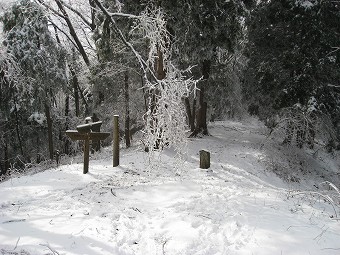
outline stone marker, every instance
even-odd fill
[[[200,168],[204,169],[208,169],[210,166],[210,152],[204,150],[200,150]]]

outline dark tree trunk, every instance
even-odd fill
[[[193,100],[192,112],[191,116],[192,114],[192,120],[191,120],[192,122],[190,123],[191,131],[192,133],[195,129],[195,125],[196,115],[196,103],[197,101],[196,96]]]
[[[197,112],[196,121],[196,125],[194,130],[190,136],[190,137],[194,137],[198,135],[199,134],[208,135],[207,125],[206,122],[207,104],[208,103],[204,102],[204,89],[202,88],[199,93],[199,108]]]
[[[193,117],[190,105],[190,102],[188,97],[187,96],[184,100],[185,105],[186,109],[187,116],[189,125],[191,132],[193,132],[195,128],[194,124]]]
[[[59,0],[55,0],[56,4],[57,4],[59,9],[63,15],[63,17],[69,29],[70,34],[74,40],[77,46],[78,50],[87,66],[90,66],[90,62],[88,57],[86,53],[82,44],[77,35],[70,19],[61,1]]]
[[[2,174],[6,174],[8,169],[10,168],[9,160],[8,149],[8,145],[7,141],[5,141],[4,156],[4,172],[3,170]]]
[[[190,136],[191,137],[197,136],[199,134],[208,135],[207,123],[206,119],[207,113],[207,107],[208,107],[206,102],[204,102],[204,91],[205,93],[204,84],[201,88],[199,92],[199,108],[197,112],[195,129]],[[210,75],[211,61],[209,60],[204,60],[202,64],[202,70],[203,82],[207,83],[207,81]]]
[[[47,122],[48,130],[48,139],[49,153],[49,157],[52,161],[53,159],[54,153],[53,138],[52,121],[50,113],[50,108],[47,102],[45,102],[45,113]]]
[[[89,3],[91,7],[91,29],[94,30],[95,30],[96,26],[95,21],[96,9],[96,5],[94,1],[93,0],[89,0]]]
[[[69,103],[70,99],[69,95],[67,95],[65,101],[65,119],[66,117],[65,124],[65,130],[68,130],[69,128],[69,114],[70,108]],[[65,136],[64,141],[64,150],[65,154],[69,154],[70,150],[70,141]]]
[[[15,103],[15,110],[16,126],[16,132],[19,144],[20,152],[23,157],[24,155],[22,141],[21,139],[19,127],[20,126],[19,121],[18,110],[17,112],[16,101]]]
[[[125,141],[127,149],[129,146],[130,148],[131,143],[130,138],[130,117],[129,100],[130,100],[129,95],[129,76],[128,71],[125,71],[124,78],[124,88],[125,106]]]
[[[67,93],[65,100],[65,117],[67,118],[69,115],[70,108],[69,101],[69,96]],[[66,119],[66,126],[68,126],[68,122]]]
[[[79,98],[79,86],[77,77],[75,72],[72,67],[71,69],[70,67],[70,71],[72,76],[72,82],[74,95],[75,105],[75,112],[77,117],[81,116],[80,115],[80,111]]]

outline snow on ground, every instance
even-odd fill
[[[179,175],[174,169],[174,153],[169,150],[164,153],[163,165],[157,170],[148,171],[144,164],[145,152],[137,146],[121,150],[121,166],[113,168],[110,148],[105,149],[98,155],[92,155],[89,174],[82,175],[82,164],[73,162],[35,174],[13,178],[0,184],[0,254],[89,254],[93,255],[162,254],[195,254],[199,255],[224,254],[296,255],[313,254],[327,255],[340,254],[340,240],[339,205],[326,203],[319,195],[294,195],[294,190],[320,192],[325,188],[319,182],[330,181],[339,186],[339,166],[336,161],[320,153],[309,154],[279,145],[271,138],[266,138],[267,131],[256,120],[245,122],[217,122],[209,126],[211,136],[189,140],[188,157],[180,164]],[[207,171],[199,168],[199,152],[202,148],[211,152],[211,167]]]

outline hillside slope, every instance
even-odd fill
[[[75,163],[70,159],[68,164],[30,175],[13,178],[0,184],[0,254],[81,254],[102,255],[115,254],[119,255],[134,254],[226,254],[230,255],[253,254],[269,255],[278,254],[290,255],[319,254],[325,255],[340,254],[339,195],[320,182],[330,181],[339,187],[339,164],[329,155],[299,150],[278,145],[277,138],[267,137],[267,130],[255,120],[244,122],[216,122],[209,126],[210,136],[189,140],[187,157],[179,165],[174,158],[174,152],[168,150],[164,152],[162,166],[157,169],[148,170],[144,164],[145,152],[137,146],[121,150],[121,165],[116,168],[111,167],[112,161],[110,148],[106,148],[99,155],[92,155],[89,174],[82,175],[82,163]],[[202,148],[211,152],[211,167],[207,170],[199,169],[199,152]],[[333,199],[333,203],[326,203],[327,199]],[[174,171],[175,164],[180,167]]]

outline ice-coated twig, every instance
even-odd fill
[[[329,202],[333,209],[334,210],[335,218],[338,218],[337,212],[335,207],[336,207],[334,202],[332,198],[330,196],[326,195],[323,194],[319,192],[309,191],[302,191],[304,192],[300,191],[302,192],[293,192],[292,196],[303,195],[315,195],[319,196],[323,198],[327,201]]]

